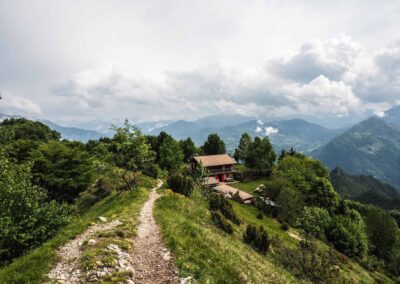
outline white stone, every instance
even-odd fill
[[[107,219],[105,217],[101,216],[100,215],[99,220],[102,222],[107,222]]]

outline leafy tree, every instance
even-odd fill
[[[236,148],[234,153],[234,157],[236,161],[244,161],[246,158],[247,153],[249,145],[252,143],[252,140],[249,134],[247,133],[243,133],[240,140],[238,147],[239,148]]]
[[[336,215],[332,220],[332,224],[330,230],[327,235],[327,239],[334,245],[336,249],[342,252],[351,257],[356,257],[363,258],[367,254],[368,248],[368,241],[367,236],[365,230],[365,223],[359,215],[356,221],[348,216]]]
[[[181,167],[183,163],[183,153],[180,147],[178,142],[170,136],[165,138],[165,139],[162,143],[159,148],[159,164],[162,169],[166,169],[169,171],[178,171]]]
[[[65,217],[67,212],[67,206],[60,205],[53,201],[47,203],[45,191],[31,183],[32,178],[31,171],[31,164],[16,165],[11,163],[0,153],[0,229],[0,265],[4,264],[14,258],[19,256],[28,250],[42,243],[54,234],[60,227],[66,223]]]
[[[299,223],[300,227],[304,230],[306,234],[313,236],[313,237],[324,238],[326,232],[330,227],[332,221],[328,211],[326,209],[318,207],[304,207],[304,209],[301,218],[299,219]]]
[[[266,171],[270,171],[276,159],[276,155],[273,149],[272,145],[267,136],[262,139],[260,137],[256,137],[253,142],[248,145],[247,153],[245,157],[245,163],[248,167],[256,170],[260,174]]]
[[[179,144],[184,156],[184,161],[187,162],[195,156],[198,151],[194,143],[190,137],[187,138],[187,139],[179,141]]]
[[[335,191],[329,179],[325,178],[316,178],[310,190],[307,195],[307,202],[311,205],[325,208],[333,212],[339,203],[339,196]]]
[[[290,187],[286,187],[288,188],[283,189],[279,195],[277,201],[278,205],[282,207],[279,208],[279,217],[283,220],[289,223],[291,226],[296,227],[297,225],[297,220],[299,216],[300,216],[305,204],[304,202],[304,198],[303,194],[299,191]]]
[[[68,147],[65,143],[56,141],[49,141],[51,142],[41,144],[38,149],[32,152],[31,158],[34,162],[32,170],[34,181],[40,186],[48,190],[48,198],[68,202],[72,202],[82,191],[86,190],[93,180],[94,166],[88,153],[77,147],[73,148]]]
[[[127,189],[132,189],[136,187],[140,171],[146,170],[154,163],[155,153],[151,150],[150,146],[147,142],[147,138],[141,132],[138,128],[132,125],[126,120],[123,127],[113,127],[116,132],[112,140],[111,151],[113,154],[113,160],[116,165],[124,170],[121,176],[126,185]]]
[[[390,210],[389,213],[392,217],[393,218],[394,218],[400,228],[400,211],[396,210]]]
[[[394,219],[384,210],[374,206],[368,206],[366,212],[364,216],[366,227],[367,232],[370,243],[371,252],[377,256],[384,259],[388,259],[396,243],[398,231],[398,226]]]
[[[226,153],[225,143],[222,141],[218,135],[219,134],[213,133],[215,134],[210,134],[202,147],[202,149],[205,155],[209,155],[222,154]]]

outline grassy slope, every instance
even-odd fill
[[[123,193],[112,193],[111,195],[95,204],[88,212],[74,219],[69,225],[62,229],[50,240],[41,246],[22,257],[16,260],[10,265],[0,270],[0,283],[43,283],[46,279],[46,273],[49,271],[56,260],[56,250],[70,239],[83,232],[91,223],[97,221],[98,216],[103,216],[112,219],[119,219],[125,224],[130,225],[130,228],[135,228],[137,216],[142,206],[147,199],[148,195],[148,191],[142,188],[135,191]]]
[[[282,268],[274,264],[270,259],[259,254],[243,243],[241,239],[243,226],[232,235],[225,234],[211,223],[207,202],[196,191],[190,199],[168,191],[166,195],[157,201],[155,209],[155,218],[160,225],[167,246],[171,248],[176,257],[175,262],[180,270],[182,276],[192,276],[202,283],[298,283],[300,282]]]
[[[228,235],[213,225],[210,219],[208,204],[200,194],[195,192],[191,198],[186,198],[168,191],[166,195],[157,201],[155,211],[156,220],[160,224],[167,246],[171,248],[176,257],[175,261],[183,276],[192,276],[202,283],[300,283],[301,279],[297,279],[277,263],[273,250],[265,257],[255,252],[242,242],[242,235],[247,223],[262,224],[271,237],[276,236],[287,245],[294,248],[299,242],[280,229],[280,225],[273,218],[265,217],[261,220],[256,218],[258,211],[252,207],[233,202],[234,209],[239,218],[244,222],[240,227],[236,227],[233,235]],[[350,260],[345,264],[341,265],[341,274],[352,283],[375,283],[374,276],[390,283],[390,280],[379,274],[375,275],[370,274],[358,264]],[[321,246],[328,248],[325,244],[320,242]],[[296,230],[290,229],[293,233],[297,234]]]

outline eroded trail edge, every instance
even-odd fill
[[[153,209],[155,201],[160,197],[156,190],[162,186],[162,182],[158,181],[157,187],[152,189],[149,198],[144,205],[140,213],[139,222],[140,222],[137,231],[137,235],[134,240],[134,247],[131,254],[133,259],[133,266],[135,269],[135,283],[178,283],[179,281],[176,270],[173,265],[171,257],[170,251],[165,248],[158,225],[157,225],[153,216]]]

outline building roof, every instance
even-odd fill
[[[199,156],[195,156],[194,159],[198,163],[200,163],[205,167],[217,166],[228,165],[236,164],[236,161],[228,155],[226,154],[221,154],[217,155],[213,155]]]
[[[239,192],[239,197],[243,200],[253,199],[254,197],[254,196],[246,192],[242,191],[239,190],[223,183],[219,185],[212,188],[219,192],[224,194],[228,194],[232,196],[238,192]]]

